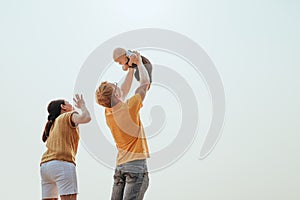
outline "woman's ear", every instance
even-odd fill
[[[66,105],[62,104],[61,103],[61,108],[62,110],[66,110]]]

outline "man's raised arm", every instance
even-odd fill
[[[137,53],[138,60],[137,62],[137,66],[139,71],[140,81],[140,86],[136,89],[135,93],[137,94],[138,93],[141,95],[142,99],[142,101],[145,97],[147,91],[150,84],[150,80],[149,75],[142,61],[142,59],[139,53]]]
[[[132,84],[134,69],[132,68],[127,69],[129,70],[124,81],[121,86],[122,94],[122,100],[126,100],[125,99],[129,92]]]

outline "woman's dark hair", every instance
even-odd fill
[[[61,105],[66,103],[65,102],[64,100],[55,100],[50,102],[47,108],[49,114],[48,117],[48,121],[45,126],[42,137],[43,142],[47,142],[46,141],[49,136],[50,129],[54,122],[56,118],[60,115],[61,111]]]

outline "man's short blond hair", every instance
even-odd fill
[[[114,89],[114,88],[109,82],[105,81],[106,82],[102,82],[96,91],[95,96],[96,94],[96,102],[100,105],[110,108],[111,106],[111,102],[112,96]]]
[[[120,56],[125,55],[126,55],[126,50],[122,48],[115,48],[113,52],[113,60],[116,61]]]

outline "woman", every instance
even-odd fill
[[[49,114],[48,117],[48,122],[46,123],[42,138],[43,142],[46,142],[47,151],[42,155],[40,170],[41,174],[42,194],[42,200],[57,200],[59,194],[61,199],[62,200],[76,200],[77,194],[78,193],[75,164],[75,159],[77,151],[79,139],[79,133],[78,124],[88,123],[91,119],[89,112],[86,107],[82,95],[76,94],[74,99],[75,106],[81,110],[81,114],[77,113],[73,108],[71,104],[65,100],[55,100],[50,102],[47,109]]]

